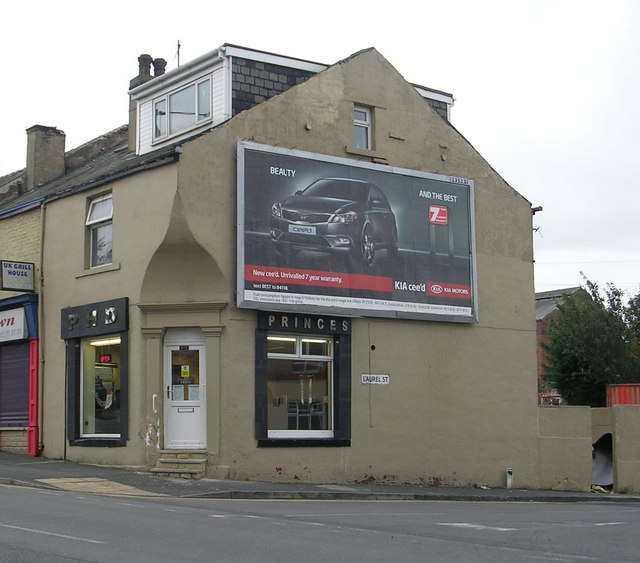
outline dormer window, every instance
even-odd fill
[[[188,130],[211,118],[212,113],[211,102],[211,79],[207,78],[179,90],[154,100],[153,119],[154,117],[153,134],[154,140],[162,139]]]

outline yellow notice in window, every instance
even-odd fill
[[[190,366],[188,365],[182,365],[181,368],[181,378],[188,378],[190,375]]]

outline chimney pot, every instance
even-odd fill
[[[165,59],[161,58],[157,58],[153,60],[154,72],[154,76],[160,76],[164,74],[165,73],[165,69],[167,62]]]
[[[143,54],[138,57],[139,67],[139,75],[151,75],[150,69],[152,61],[152,57],[147,54]]]

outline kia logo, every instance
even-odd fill
[[[430,289],[431,289],[432,292],[438,294],[443,292],[443,288],[441,285],[437,284],[432,284]]]

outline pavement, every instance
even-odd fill
[[[9,485],[78,492],[90,494],[107,494],[119,496],[131,496],[228,499],[381,500],[478,501],[563,502],[640,502],[640,495],[579,492],[471,487],[436,487],[369,483],[365,484],[327,484],[218,480],[207,479],[189,480],[155,476],[149,472],[135,471],[109,466],[100,466],[68,461],[0,452],[0,485]]]

